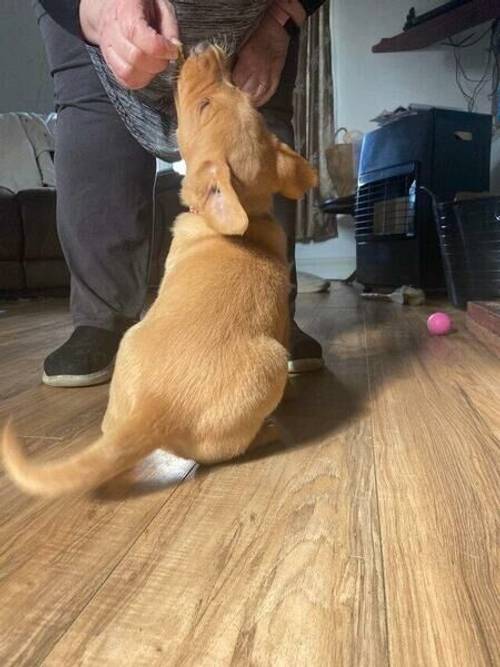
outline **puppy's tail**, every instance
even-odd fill
[[[159,446],[157,437],[146,427],[144,419],[132,419],[114,432],[105,434],[85,449],[60,461],[37,463],[28,458],[10,420],[4,428],[2,440],[2,449],[3,461],[6,472],[21,489],[30,494],[48,497],[55,497],[69,493],[87,491],[95,488],[131,467],[138,461]]]

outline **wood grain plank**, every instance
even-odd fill
[[[380,304],[367,307],[368,362],[372,394],[377,482],[386,589],[389,649],[392,665],[415,667],[480,666],[500,664],[499,644],[500,618],[495,533],[499,504],[498,432],[500,415],[491,409],[500,388],[500,361],[487,353],[466,331],[461,314],[456,314],[458,333],[438,338],[428,336],[424,325],[429,309],[406,309]],[[489,404],[481,414],[474,407],[483,401]]]
[[[377,511],[375,502],[371,430],[367,400],[367,375],[359,311],[347,310],[338,313],[331,309],[321,318],[306,322],[308,329],[322,331],[331,371],[297,380],[294,399],[282,405],[278,417],[288,433],[289,447],[270,449],[240,463],[199,471],[195,478],[177,490],[45,660],[44,665],[244,665],[386,665],[385,618]]]
[[[68,338],[71,332],[71,326],[60,326],[55,335],[53,325],[47,325],[32,332],[21,335],[17,338],[17,348],[14,352],[9,344],[0,342],[0,355],[5,355],[5,360],[1,363],[2,379],[0,383],[0,400],[4,400],[17,395],[28,389],[41,384],[44,358]]]
[[[67,299],[41,299],[32,301],[20,301],[0,303],[0,357],[1,361],[0,400],[4,400],[41,383],[42,368],[45,357],[68,338],[72,328]]]
[[[466,324],[471,334],[475,336],[485,347],[489,348],[491,352],[497,356],[500,356],[500,335],[483,326],[471,318],[467,318]]]
[[[54,332],[60,323],[70,321],[68,299],[62,298],[42,299],[11,301],[0,301],[0,342],[8,339],[12,342],[13,337],[18,338],[21,334],[52,324]]]

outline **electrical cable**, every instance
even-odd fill
[[[491,100],[498,89],[500,78],[500,34],[497,42],[497,34],[500,23],[498,18],[489,25],[488,29],[475,38],[476,33],[472,33],[463,38],[459,43],[450,39],[442,45],[453,48],[455,63],[455,77],[456,83],[467,104],[469,113],[474,111],[479,96],[487,84],[491,80],[491,91],[488,96]],[[490,32],[486,63],[479,79],[471,77],[467,72],[462,62],[460,50],[478,44]],[[467,84],[471,84],[468,91]]]

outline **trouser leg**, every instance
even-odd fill
[[[283,141],[293,147],[294,143],[294,133],[292,124],[293,112],[293,93],[297,72],[298,50],[298,40],[292,40],[290,46],[286,63],[282,75],[279,87],[273,97],[263,106],[261,110],[270,129]],[[275,215],[284,227],[287,237],[288,260],[290,268],[290,276],[291,288],[289,301],[291,318],[293,319],[295,312],[295,303],[297,292],[297,280],[295,258],[295,248],[296,202],[278,195],[275,197],[274,206]]]
[[[71,276],[71,310],[75,326],[88,325],[110,330],[124,329],[139,318],[146,294],[153,220],[153,194],[155,174],[155,159],[140,146],[127,130],[108,98],[94,70],[82,41],[62,28],[38,5],[39,23],[46,49],[55,90],[56,107],[58,112],[55,161],[57,188],[57,213],[58,233]]]

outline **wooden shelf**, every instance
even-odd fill
[[[491,349],[496,355],[500,355],[500,300],[485,302],[469,302],[467,306],[466,325],[468,329],[478,340]]]
[[[500,0],[473,0],[473,1],[443,14],[390,38],[385,38],[371,48],[373,53],[383,53],[418,50],[429,46],[467,29],[471,29],[476,26],[487,21],[500,17]]]

